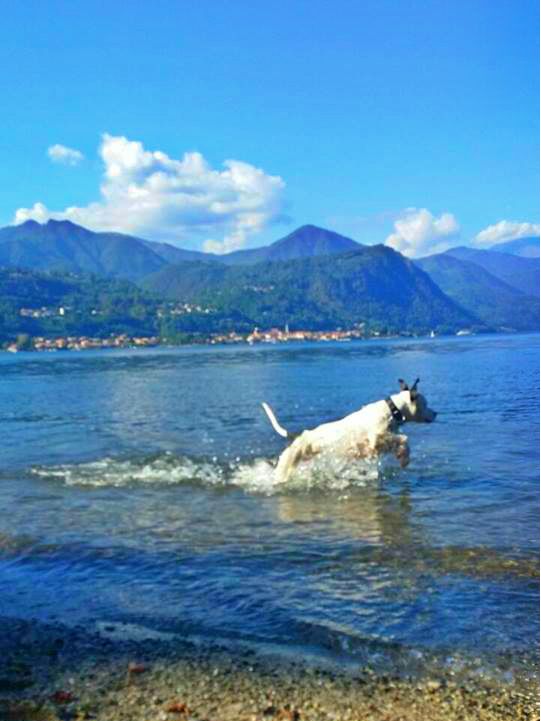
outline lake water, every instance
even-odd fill
[[[60,621],[93,629],[154,631],[337,660],[342,663],[404,668],[433,664],[505,677],[535,673],[538,633],[539,496],[538,492],[539,394],[538,335],[499,336],[240,347],[211,347],[78,353],[0,355],[0,615]],[[285,486],[274,486],[271,464],[285,444],[272,430],[258,404],[266,399],[286,427],[296,431],[339,417],[397,390],[397,379],[421,376],[421,391],[439,414],[434,425],[407,426],[413,461],[403,472],[391,458],[376,466],[363,464],[306,466]]]

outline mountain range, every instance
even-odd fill
[[[45,225],[29,220],[21,224],[0,229],[0,267],[18,267],[35,270],[50,270],[77,273],[89,273],[127,279],[135,281],[167,265],[199,260],[230,265],[252,264],[339,253],[360,248],[360,244],[339,234],[309,225],[303,226],[287,236],[266,247],[235,251],[222,255],[182,249],[167,243],[156,242],[114,232],[94,232],[68,221],[49,220]]]
[[[232,324],[270,326],[288,324],[310,328],[346,327],[363,321],[374,327],[415,331],[456,330],[462,327],[485,329],[531,330],[539,328],[539,263],[534,254],[539,254],[539,237],[508,242],[487,250],[460,247],[412,262],[386,246],[364,246],[347,237],[312,225],[303,226],[268,246],[221,255],[199,252],[118,233],[96,233],[68,221],[49,221],[43,225],[33,221],[0,229],[0,267],[77,274],[93,274],[105,279],[121,279],[136,283],[155,296],[175,301],[202,303],[213,307],[222,320],[229,317]]]

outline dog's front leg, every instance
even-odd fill
[[[379,437],[376,446],[376,451],[379,453],[393,453],[399,462],[401,467],[404,468],[409,464],[410,456],[410,451],[407,436],[402,434],[385,433],[384,435]]]
[[[395,455],[400,464],[401,468],[406,468],[410,461],[410,450],[407,436],[400,434],[395,437]]]

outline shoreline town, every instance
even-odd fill
[[[233,332],[198,336],[190,334],[185,342],[175,342],[159,336],[130,336],[126,334],[111,335],[105,338],[82,336],[64,336],[56,338],[34,337],[26,337],[23,343],[16,341],[6,344],[3,350],[14,353],[21,351],[32,351],[43,352],[130,348],[145,348],[161,346],[237,344],[245,343],[251,345],[262,343],[309,342],[346,342],[354,340],[405,337],[420,337],[410,333],[382,333],[378,331],[368,332],[358,328],[346,330],[323,330],[319,331],[279,329],[275,328],[263,331],[256,328],[250,333]],[[472,331],[466,329],[456,332],[457,336],[471,335]],[[437,334],[432,331],[427,337],[435,338]]]

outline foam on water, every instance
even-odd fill
[[[300,465],[286,483],[280,482],[276,476],[273,462],[267,459],[258,459],[248,462],[220,462],[215,458],[208,460],[195,459],[170,453],[163,453],[152,457],[123,459],[109,457],[85,463],[32,467],[32,473],[45,479],[60,481],[69,486],[110,487],[124,487],[132,485],[168,485],[193,484],[211,487],[239,487],[248,492],[268,495],[288,491],[330,490],[341,491],[353,486],[361,486],[378,479],[382,464],[368,461],[354,462],[329,456],[322,456]]]
[[[87,463],[32,467],[32,473],[41,477],[59,480],[68,486],[124,487],[132,484],[167,485],[174,485],[186,483],[197,483],[213,486],[225,484],[224,467],[212,461],[199,461],[185,457],[177,457],[169,452],[155,456],[136,459],[120,459],[108,457]]]

